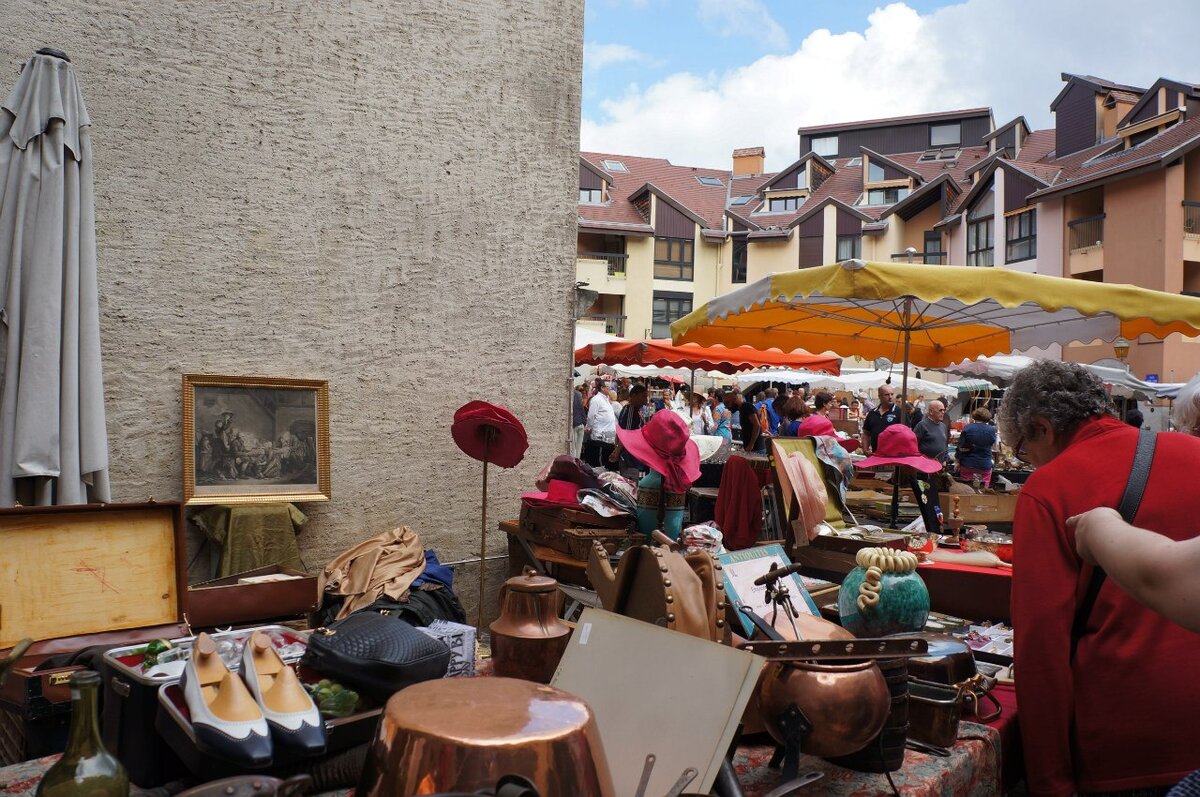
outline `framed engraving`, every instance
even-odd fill
[[[331,496],[328,415],[328,383],[322,380],[187,374],[183,375],[183,493],[186,504],[231,504],[329,501]]]

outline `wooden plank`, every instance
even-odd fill
[[[0,522],[0,648],[8,647],[26,635],[37,640],[178,622],[179,604],[176,540],[174,505],[153,509],[111,509],[66,513],[3,514]]]

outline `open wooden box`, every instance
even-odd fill
[[[183,614],[186,583],[182,509],[180,503],[150,503],[0,508],[0,652],[28,636],[36,641],[12,670],[0,694],[0,718],[8,733],[24,740],[22,749],[0,749],[0,759],[60,752],[65,741],[65,718],[69,713],[69,676],[85,665],[55,661],[86,648],[103,645],[113,646],[188,635],[189,631]]]

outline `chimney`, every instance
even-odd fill
[[[748,176],[759,175],[764,172],[765,160],[765,150],[763,146],[737,149],[733,150],[733,165],[732,172],[734,176]]]

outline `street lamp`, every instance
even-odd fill
[[[1118,336],[1113,342],[1113,347],[1114,353],[1119,360],[1124,363],[1129,353],[1131,344],[1127,339],[1122,336]]]

